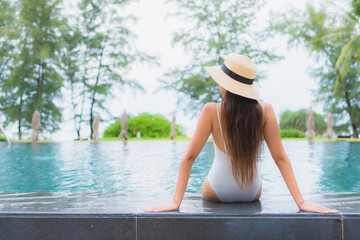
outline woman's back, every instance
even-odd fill
[[[256,197],[260,190],[261,182],[260,174],[257,168],[254,171],[254,176],[251,185],[246,188],[241,188],[233,176],[232,165],[227,153],[226,142],[224,138],[224,128],[221,122],[221,104],[214,104],[210,107],[217,109],[211,113],[212,125],[212,133],[215,152],[214,162],[211,168],[207,179],[211,189],[207,191],[211,195],[212,190],[217,195],[209,198],[217,198],[223,202],[247,202],[256,200]],[[261,109],[264,109],[263,104]]]

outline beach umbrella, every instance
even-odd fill
[[[312,140],[315,135],[314,130],[314,116],[313,112],[311,108],[309,108],[306,114],[306,121],[307,133],[307,137],[309,141],[313,141]]]
[[[4,128],[0,125],[0,133],[2,133],[2,134],[5,138],[8,144],[9,147],[11,144],[10,140]]]
[[[32,142],[34,142],[38,140],[38,136],[40,128],[40,124],[41,120],[40,118],[40,114],[37,108],[36,110],[33,114],[32,119],[32,126],[33,132],[32,130],[31,138]]]
[[[127,135],[128,127],[128,116],[125,110],[124,111],[121,118],[121,129],[120,138],[124,141],[122,142],[126,142],[128,138],[128,133]]]
[[[329,111],[327,118],[327,128],[326,135],[328,139],[332,139],[334,134],[333,131],[333,118],[331,113]]]
[[[174,140],[176,133],[176,126],[175,119],[176,121],[175,114],[173,114],[172,122],[171,123],[171,127],[170,136],[171,140]]]
[[[93,124],[93,133],[92,138],[93,140],[97,140],[99,136],[99,132],[98,132],[100,120],[100,116],[98,114],[94,117]]]

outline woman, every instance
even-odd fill
[[[202,194],[205,199],[218,202],[246,202],[257,201],[261,194],[261,179],[258,171],[257,160],[262,139],[264,137],[271,154],[281,173],[292,196],[300,210],[305,211],[323,213],[337,213],[337,211],[314,204],[304,202],[296,182],[290,161],[283,147],[280,139],[277,121],[272,106],[268,103],[259,103],[260,95],[259,89],[254,81],[257,69],[253,62],[246,56],[231,53],[226,59],[222,66],[206,67],[206,69],[211,76],[219,85],[223,98],[220,104],[208,103],[203,108],[193,137],[182,159],[177,186],[173,202],[146,210],[149,211],[170,211],[179,209],[186,187],[193,163],[211,134],[212,134],[215,150],[215,159],[208,175],[202,187]]]

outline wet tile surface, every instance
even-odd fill
[[[51,240],[64,239],[95,240],[108,239],[135,239],[136,235],[135,222],[135,217],[84,217],[72,217],[60,216],[56,217],[52,216],[40,216],[36,217],[34,215],[30,216],[0,216],[0,233],[1,239],[11,240],[24,239],[47,239]]]
[[[207,201],[196,195],[186,197],[183,202],[179,211],[157,213],[143,212],[148,208],[171,201],[170,196],[161,196],[157,199],[137,196],[123,196],[116,194],[71,194],[63,196],[42,193],[44,194],[22,194],[0,194],[0,239],[28,239],[137,239],[190,239],[343,239],[360,239],[359,224],[360,226],[360,213],[359,194],[325,195],[307,195],[304,199],[340,210],[340,214],[320,214],[300,212],[290,196],[263,196],[260,201],[252,203],[216,203]]]
[[[315,239],[319,240],[324,239],[341,239],[341,219],[317,219],[307,218],[297,219],[281,218],[239,218],[138,218],[137,235],[139,240],[144,239],[235,239]]]
[[[344,228],[343,226],[344,235],[344,239],[351,240],[359,240],[360,238],[360,215],[354,216],[356,215],[345,216],[345,219],[343,220]]]
[[[344,233],[345,239],[358,239],[359,234],[360,214],[320,214],[298,213],[278,214],[270,213],[254,214],[244,211],[236,214],[229,214],[195,213],[174,212],[160,213],[115,214],[103,213],[87,214],[65,213],[0,213],[0,236],[4,236],[4,239],[109,239],[308,239],[342,239],[342,219],[344,219]],[[232,203],[226,211],[230,210]]]
[[[157,205],[167,203],[172,200],[172,196],[166,195],[155,197],[138,195],[126,196],[116,193],[0,193],[0,212],[32,212],[71,213],[138,213],[142,213],[144,210]],[[195,193],[186,195],[181,205],[180,212],[185,213],[193,214],[234,215],[263,214],[271,213],[278,214],[299,214],[299,210],[290,195],[268,195],[264,194],[258,202],[252,203],[216,203],[204,200],[200,195]],[[347,194],[304,194],[304,199],[310,202],[320,204],[324,206],[336,209],[342,213],[355,213],[360,214],[360,194],[349,193]]]

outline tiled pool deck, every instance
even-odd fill
[[[290,197],[263,196],[260,202],[252,203],[229,203],[225,204],[209,202],[198,197],[186,197],[179,212],[153,213],[143,212],[147,208],[165,202],[164,199],[156,199],[144,197],[129,197],[107,194],[98,194],[96,203],[88,201],[90,194],[70,194],[66,197],[47,194],[37,194],[37,202],[28,194],[0,194],[0,239],[97,239],[154,239],[158,240],[165,239],[303,239],[307,240],[314,239],[360,239],[360,194],[324,195],[309,195],[304,198],[338,209],[340,214],[318,214],[299,212]],[[90,199],[94,199],[95,192]],[[321,201],[315,200],[321,197]]]

